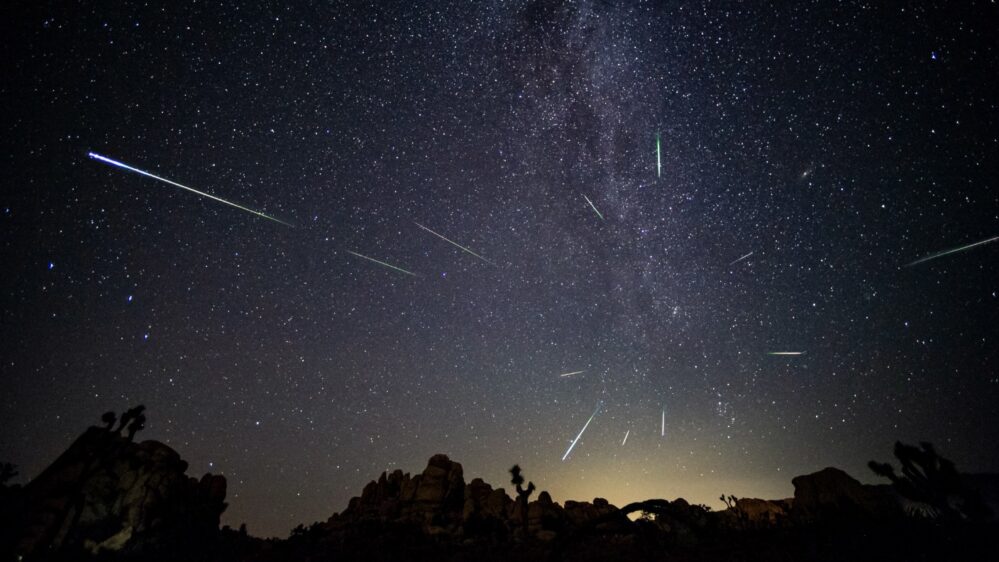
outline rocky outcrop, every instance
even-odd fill
[[[565,513],[568,519],[573,525],[580,526],[599,518],[618,511],[617,507],[611,504],[605,498],[595,498],[592,503],[571,501],[566,501],[564,507]]]
[[[360,496],[352,498],[344,512],[331,518],[330,523],[334,525],[363,521],[400,522],[416,523],[426,528],[452,526],[461,521],[466,507],[464,478],[461,464],[452,461],[445,455],[440,454],[432,457],[424,471],[416,477],[398,470],[391,473],[383,473],[377,481],[373,481],[366,485]]]
[[[384,473],[378,479],[366,485],[361,495],[351,499],[346,510],[327,520],[327,527],[335,531],[362,522],[371,522],[418,525],[425,533],[468,538],[487,536],[495,538],[521,534],[525,531],[532,536],[549,540],[576,522],[584,522],[618,510],[599,497],[594,503],[568,502],[566,509],[554,502],[548,492],[541,492],[537,500],[529,503],[526,512],[502,488],[494,489],[478,477],[465,485],[462,466],[443,455],[434,455],[422,473],[414,476],[399,471]],[[571,503],[572,515],[567,512]]]
[[[798,519],[807,520],[838,518],[884,518],[900,515],[899,504],[889,487],[864,485],[841,470],[829,467],[815,473],[796,477],[791,481],[795,489],[792,514]]]
[[[27,556],[39,553],[109,550],[138,555],[146,551],[162,551],[165,546],[195,545],[217,534],[220,516],[225,508],[226,480],[221,476],[205,475],[199,480],[184,475],[188,466],[173,449],[157,441],[134,442],[104,428],[92,427],[76,440],[58,459],[21,491],[22,511],[13,527],[6,530],[5,541],[16,554]]]
[[[747,525],[758,527],[763,527],[777,525],[787,520],[794,500],[789,498],[784,500],[768,500],[753,498],[737,498],[735,502],[735,510]]]

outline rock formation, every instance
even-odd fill
[[[205,475],[199,480],[186,476],[187,463],[170,447],[155,441],[136,443],[106,428],[91,427],[43,472],[19,491],[16,505],[5,506],[3,510],[16,510],[16,514],[6,513],[7,528],[3,529],[2,544],[5,550],[24,556],[58,553],[71,557],[84,550],[95,553],[104,550],[139,555],[144,552],[162,552],[184,545],[199,546],[217,534],[220,516],[225,508],[226,480],[221,476]]]
[[[864,485],[840,469],[828,467],[815,473],[795,477],[792,481],[795,491],[792,511],[795,517],[804,520],[839,518],[882,518],[900,515],[899,502],[889,487]]]
[[[434,455],[421,475],[412,476],[399,470],[381,475],[379,479],[366,485],[361,496],[350,499],[347,509],[329,519],[326,524],[327,528],[334,531],[365,522],[417,525],[423,533],[467,539],[486,537],[496,538],[522,535],[524,527],[528,536],[549,540],[566,530],[617,512],[618,508],[598,497],[592,503],[568,501],[564,507],[553,501],[549,493],[541,492],[536,500],[528,503],[525,515],[520,503],[511,498],[502,487],[497,489],[477,478],[465,484],[462,466],[445,455]]]

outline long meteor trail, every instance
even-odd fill
[[[912,262],[904,266],[909,267],[925,262],[951,254],[967,250],[977,246],[993,242],[999,240],[999,236],[998,236],[970,244],[936,253]]]
[[[355,256],[381,265],[411,276],[418,276],[417,274],[387,263],[352,251],[347,250],[347,252]]]
[[[599,411],[601,405],[598,403],[597,407],[579,433],[576,437],[572,442],[567,450],[561,460],[564,462],[571,452],[587,428]]]
[[[578,374],[584,373],[586,371],[574,371],[576,372],[571,372],[565,373],[558,375],[561,377],[567,377]]]
[[[293,227],[291,224],[263,213],[220,198],[205,192],[200,191],[173,181],[142,170],[90,151],[87,155],[92,159],[96,160],[130,171],[137,173],[208,198],[278,223]]]
[[[658,132],[656,135],[656,148],[657,170],[657,177],[661,177],[661,142],[660,135]]]
[[[604,220],[604,217],[589,198],[588,198],[584,193],[583,196],[586,201],[601,220]]]
[[[491,265],[496,265],[495,263],[487,259],[467,248],[428,228],[414,221],[414,223],[420,228],[426,231],[451,244],[465,252],[472,255],[485,262]]]
[[[626,444],[628,437],[630,433],[630,429],[628,430],[627,430],[625,435],[624,436],[621,446],[623,446]]]
[[[661,437],[665,437],[665,406],[662,411],[661,433]]]
[[[729,266],[733,265],[753,255],[754,251],[752,251],[748,253],[729,263]]]
[[[806,353],[803,351],[773,351],[766,354],[773,356],[798,356],[803,355]]]

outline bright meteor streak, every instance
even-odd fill
[[[353,255],[358,257],[381,265],[403,273],[409,275],[414,276],[418,276],[417,274],[376,259],[348,250],[347,252]]]
[[[774,352],[768,352],[768,355],[773,356],[798,356],[806,354],[802,351],[778,351]]]
[[[661,144],[660,135],[658,132],[656,135],[656,147],[657,169],[657,177],[661,177]]]
[[[589,198],[584,194],[583,195],[584,198],[601,220],[604,220],[604,217]]]
[[[264,218],[290,227],[294,226],[291,224],[265,214],[215,196],[178,183],[170,180],[150,173],[95,153],[89,151],[88,156],[93,159],[130,171],[143,175],[168,184],[194,193]]]
[[[627,430],[623,440],[621,446],[623,446],[626,444],[628,437],[630,433],[630,430]]]
[[[496,264],[465,247],[422,225],[413,221],[420,228],[430,233],[455,246],[467,253],[472,255],[485,262],[495,266]]]
[[[663,408],[662,413],[661,432],[661,436],[664,437],[665,435],[665,408]]]
[[[733,265],[753,255],[754,251],[752,251],[748,253],[729,263],[729,266]]]
[[[564,462],[571,452],[591,422],[598,413],[600,408],[600,404],[598,403],[597,407],[579,433],[576,437],[572,442],[567,450],[561,460]]]
[[[999,236],[998,236],[970,244],[956,248],[936,253],[912,262],[906,265],[905,267],[909,267],[928,261],[951,254],[967,250],[977,246],[982,245],[999,240]]]
[[[558,375],[561,377],[567,377],[578,374],[584,373],[586,371],[577,371],[573,372],[570,372]]]

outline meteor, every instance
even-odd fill
[[[661,436],[664,437],[665,435],[665,406],[662,411],[661,433]]]
[[[956,248],[936,253],[912,262],[904,266],[909,267],[925,262],[951,254],[967,250],[977,246],[993,242],[999,240],[999,236],[998,236],[970,244]]]
[[[579,433],[576,437],[572,442],[567,450],[561,460],[564,462],[571,452],[587,428],[590,423],[598,413],[600,408],[600,404],[598,403],[597,407]]]
[[[601,220],[604,220],[604,217],[591,201],[589,199],[584,193],[583,195],[584,198]]]
[[[472,255],[485,262],[495,266],[496,264],[465,247],[422,225],[413,221],[420,228],[430,233],[455,246],[467,253]]]
[[[627,440],[630,433],[630,429],[628,430],[627,430],[623,440],[621,446],[624,446],[625,445]]]
[[[584,373],[586,371],[577,371],[573,372],[570,372],[558,375],[561,377],[567,377],[578,374]]]
[[[347,252],[357,257],[373,262],[392,269],[408,275],[414,276],[418,276],[417,274],[376,259],[348,250]]]
[[[803,355],[807,352],[801,351],[775,351],[766,353],[771,356],[798,356]]]
[[[729,263],[728,265],[730,266],[743,260],[753,255],[754,251],[752,251],[748,253]]]
[[[97,160],[130,171],[137,173],[208,198],[250,213],[269,220],[291,227],[294,225],[254,210],[195,189],[170,180],[139,169],[90,151],[87,155],[92,159]]]
[[[657,177],[661,177],[661,144],[660,135],[658,132],[656,135],[656,148],[657,170]]]

